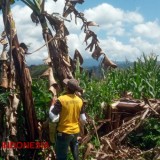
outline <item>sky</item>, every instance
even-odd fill
[[[85,0],[84,4],[79,4],[76,6],[77,10],[84,13],[85,18],[89,21],[93,21],[100,25],[97,27],[90,27],[90,30],[94,31],[98,35],[99,45],[106,54],[108,58],[115,62],[118,61],[135,61],[142,56],[143,53],[149,56],[153,53],[158,56],[158,60],[160,60],[160,10],[159,8],[160,4],[160,0],[94,0]],[[44,41],[42,37],[42,30],[40,24],[36,26],[31,20],[30,15],[32,11],[20,1],[15,3],[12,7],[12,11],[16,26],[18,38],[20,42],[23,42],[30,46],[29,48],[29,52],[34,53],[25,57],[28,65],[37,64],[42,64],[45,62],[42,60],[47,58],[48,54],[46,46],[36,52],[33,52],[44,45]],[[75,25],[75,20],[73,15],[71,22],[65,22],[70,34],[67,38],[70,56],[73,57],[75,49],[79,50],[85,60],[91,58],[92,53],[84,49],[87,47],[84,41],[85,34],[81,29],[82,23],[79,19]],[[64,4],[64,0],[58,0],[56,3],[52,0],[47,0],[45,6],[45,10],[49,13],[57,12],[61,14],[63,10]],[[0,10],[0,34],[4,29],[2,21],[2,13]],[[0,51],[2,51],[2,45],[0,45]],[[68,16],[67,19],[71,19]]]

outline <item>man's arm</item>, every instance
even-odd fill
[[[86,107],[82,106],[80,114],[80,120],[82,123],[83,124],[87,123],[87,119],[85,113],[85,108]]]
[[[53,106],[53,103],[49,111],[49,117],[52,122],[57,122],[59,119],[59,114],[62,108],[62,106],[59,100],[57,100]]]

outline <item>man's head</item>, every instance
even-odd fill
[[[79,82],[75,79],[64,79],[63,82],[66,86],[70,92],[75,93],[76,91],[81,92],[82,90],[80,86],[79,87]]]

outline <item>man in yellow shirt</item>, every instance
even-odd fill
[[[84,123],[86,123],[86,117],[84,111],[83,103],[82,99],[75,94],[78,90],[78,92],[82,91],[77,80],[75,79],[64,79],[63,81],[66,86],[66,90],[67,92],[65,95],[59,96],[55,103],[53,108],[50,112],[49,115],[51,120],[54,120],[59,114],[59,120],[57,128],[57,133],[55,146],[56,158],[58,160],[67,160],[68,147],[69,145],[74,159],[74,160],[78,160],[78,142],[77,138],[80,131],[79,120]]]

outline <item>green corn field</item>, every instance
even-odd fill
[[[85,90],[83,97],[88,102],[86,109],[87,114],[94,119],[103,119],[104,117],[100,104],[103,102],[110,104],[115,100],[120,98],[122,93],[126,91],[132,92],[135,99],[142,99],[143,94],[146,98],[160,99],[160,65],[158,64],[157,57],[152,54],[147,57],[144,53],[143,56],[140,58],[129,67],[124,69],[120,68],[105,71],[105,78],[100,78],[94,74],[90,77],[88,76],[88,72],[84,70],[81,74],[79,71],[76,74],[76,79],[80,79],[80,83],[81,87]],[[146,121],[143,128],[143,132],[142,136],[135,139],[136,132],[131,133],[128,138],[128,141],[134,145],[145,150],[146,149],[160,145],[160,136],[159,138],[160,130],[160,126],[159,119],[155,118],[151,118]],[[37,114],[38,119],[44,120],[47,118],[48,106],[50,98],[50,95],[47,90],[47,81],[40,79],[33,82],[33,92]],[[92,139],[95,146],[99,147],[96,137]]]

